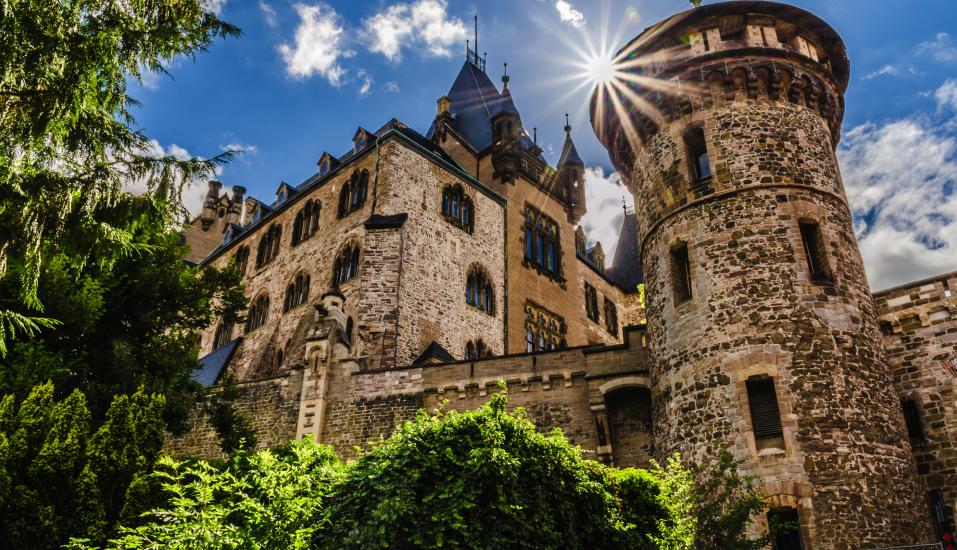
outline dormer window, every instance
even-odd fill
[[[323,159],[319,164],[319,176],[325,176],[329,171],[329,162],[327,159]]]
[[[353,139],[354,143],[354,150],[356,154],[363,150],[366,146],[368,142],[369,134],[365,129],[359,128],[355,135]]]

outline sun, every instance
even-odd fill
[[[586,62],[588,79],[592,85],[606,84],[615,79],[616,71],[614,61],[610,55],[604,54],[590,55]]]

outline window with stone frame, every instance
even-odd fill
[[[814,283],[825,284],[829,284],[833,282],[833,276],[827,259],[826,250],[826,245],[819,224],[812,221],[804,220],[799,222],[799,226],[805,255],[811,279]]]
[[[283,312],[286,312],[307,302],[308,301],[310,282],[310,275],[303,273],[299,273],[296,277],[287,287],[284,302]]]
[[[473,233],[474,223],[474,206],[470,197],[465,193],[463,188],[460,184],[445,186],[442,195],[442,203],[441,207],[443,216],[448,222],[464,230],[469,233]]]
[[[297,214],[293,226],[292,245],[296,246],[316,233],[319,227],[319,218],[321,211],[321,203],[317,200],[309,199],[303,206]]]
[[[232,340],[233,324],[222,321],[217,326],[214,336],[213,345],[213,350],[219,349]]]
[[[561,252],[559,226],[555,221],[526,203],[524,227],[524,241],[525,248],[524,265],[533,267],[543,274],[560,281],[562,280]]]
[[[566,347],[565,335],[566,331],[566,326],[563,318],[528,300],[525,305],[526,352],[534,352],[556,350]]]
[[[780,508],[767,511],[767,519],[771,535],[771,544],[772,550],[803,550],[803,544],[800,529],[798,511],[793,508]]]
[[[233,264],[238,273],[242,276],[245,275],[247,267],[250,250],[248,246],[242,245],[237,250],[233,257]]]
[[[692,284],[689,253],[687,243],[680,243],[672,248],[670,252],[670,259],[671,283],[673,295],[675,306],[688,301],[692,298]]]
[[[587,254],[586,247],[586,239],[583,230],[580,225],[576,230],[575,236],[576,246],[576,252],[584,256]]]
[[[344,184],[340,192],[338,212],[338,218],[343,218],[363,207],[367,198],[369,174],[368,170],[364,169],[354,171],[348,182]]]
[[[248,333],[260,327],[265,324],[268,318],[269,304],[269,298],[265,295],[259,295],[250,306],[247,313],[247,319],[245,328],[245,332]]]
[[[912,444],[919,444],[926,441],[926,436],[921,418],[919,403],[916,399],[911,398],[907,398],[900,401],[905,420],[908,436]]]
[[[333,287],[337,287],[356,276],[359,271],[360,250],[358,245],[354,243],[350,243],[342,248],[334,263],[333,272],[333,279],[332,283]]]
[[[467,342],[465,349],[465,360],[475,360],[483,358],[491,357],[492,355],[491,349],[486,345],[482,339],[476,339],[474,342],[472,341]]]
[[[605,325],[607,331],[612,335],[617,336],[618,334],[618,321],[616,304],[607,297],[604,297],[604,303]]]
[[[589,283],[585,282],[584,286],[585,308],[587,317],[595,323],[599,323],[599,309],[596,289]]]
[[[256,267],[259,268],[273,260],[278,256],[281,239],[282,227],[280,224],[272,224],[261,238],[258,246]]]
[[[711,182],[712,178],[711,166],[704,133],[703,128],[699,127],[690,128],[684,135],[684,141],[686,146],[688,158],[689,168],[693,190],[698,190],[702,188],[706,188]]]
[[[783,430],[778,401],[775,390],[773,378],[766,376],[755,376],[746,380],[746,388],[748,396],[753,433],[759,450],[768,447],[783,448]]]
[[[466,303],[490,315],[495,315],[495,304],[494,289],[489,276],[486,270],[479,266],[474,266],[469,271],[467,275],[466,294]]]

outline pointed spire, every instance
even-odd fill
[[[566,136],[562,152],[558,166],[560,168],[566,164],[572,163],[575,164],[584,165],[584,164],[579,155],[571,137],[571,127],[568,114],[566,112],[566,123],[564,127],[566,134]]]
[[[570,138],[571,126],[569,120],[569,116],[567,112],[565,114],[566,123],[564,127],[564,129],[568,137]]]
[[[508,89],[508,84],[510,79],[508,73],[508,65],[506,61],[504,64],[504,73],[502,77],[503,87],[503,92]]]

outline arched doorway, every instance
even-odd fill
[[[650,389],[631,385],[612,390],[604,395],[611,440],[613,464],[617,467],[647,467],[653,457],[652,410]]]

